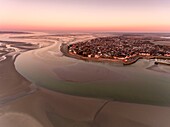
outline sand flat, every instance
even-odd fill
[[[39,87],[36,91],[29,95],[20,97],[14,100],[4,104],[0,108],[0,126],[9,127],[35,127],[98,127],[169,127],[170,123],[169,121],[170,117],[170,107],[162,106],[158,106],[130,103],[119,102],[102,99],[91,98],[69,95],[52,91]],[[24,91],[29,91],[31,83],[18,74],[14,67],[13,62],[11,58],[7,58],[7,59],[1,62],[0,63],[1,74],[0,75],[0,98],[9,97]],[[86,66],[77,66],[78,72],[72,68],[72,64],[66,64],[65,69],[57,68],[53,68],[52,71],[59,75],[65,80],[71,80],[80,82],[84,82],[84,78],[87,81],[93,81],[94,79],[92,74],[89,74],[89,77],[81,78],[76,79],[76,77],[83,74],[88,75],[88,72],[84,73],[83,70],[86,70]],[[95,70],[95,71],[99,73],[95,80],[101,80],[102,78],[101,74],[105,73],[106,74],[104,78],[111,78],[108,69],[98,69],[91,65],[87,71],[91,73]],[[57,60],[60,62],[58,67],[62,67],[64,62]],[[49,61],[51,57],[49,59],[48,54],[42,54],[40,51],[40,55],[46,55]],[[114,68],[112,71],[117,72],[118,69]],[[74,77],[71,74],[71,72],[75,71]],[[83,64],[79,61],[76,65]],[[64,75],[63,69],[68,75]],[[43,50],[50,50],[47,48]],[[130,72],[133,71],[132,67]],[[28,41],[34,41],[31,39]],[[52,67],[56,66],[56,61],[54,66]],[[116,79],[119,77],[113,77]],[[56,47],[54,50],[57,51]],[[55,40],[55,38],[52,39]],[[162,90],[165,91],[165,89]]]
[[[104,107],[98,116],[95,121],[95,127],[99,127],[97,126],[104,127],[169,127],[170,123],[169,118],[170,120],[170,107],[166,107],[147,105],[140,104],[126,103],[114,102],[110,102],[109,104]]]

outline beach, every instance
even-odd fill
[[[146,60],[144,61],[140,61],[128,67],[124,67],[117,65],[94,63],[86,62],[66,57],[59,53],[62,40],[67,42],[75,38],[80,39],[87,38],[87,34],[83,37],[81,36],[61,37],[57,40],[58,37],[52,36],[50,40],[49,35],[47,40],[52,41],[51,46],[46,46],[43,48],[38,48],[31,51],[29,47],[26,52],[21,52],[14,60],[12,56],[7,56],[7,59],[0,62],[0,126],[7,127],[76,127],[115,127],[119,126],[124,127],[161,127],[159,126],[169,127],[170,109],[169,96],[168,89],[169,79],[167,73],[162,72],[162,65],[159,68],[150,66],[151,62]],[[136,79],[128,75],[130,75],[135,74],[134,76],[139,77]],[[150,78],[159,77],[153,82]],[[145,82],[144,82],[142,76],[146,75]],[[141,84],[135,84],[137,79]],[[36,43],[39,38],[42,42],[41,38],[37,37],[38,39],[34,40]],[[119,83],[120,87],[112,83]],[[121,81],[123,76],[125,82]],[[131,81],[129,84],[126,82]],[[146,69],[145,67],[151,67]]]

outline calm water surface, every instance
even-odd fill
[[[100,98],[109,99],[118,101],[138,103],[160,105],[170,105],[170,67],[158,65],[159,66],[155,66],[153,60],[141,60],[134,64],[129,66],[125,66],[108,63],[95,63],[87,62],[66,57],[61,55],[60,48],[61,42],[57,42],[51,46],[42,49],[38,49],[33,51],[26,52],[17,57],[15,64],[16,70],[24,76],[24,77],[38,85],[55,91],[78,96],[82,96]]]

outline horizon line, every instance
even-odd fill
[[[88,30],[90,31],[84,30],[14,30],[10,29],[12,30],[0,30],[0,32],[48,32],[52,33],[57,32],[61,33],[65,32],[66,33],[71,32],[75,33],[73,32],[78,33],[159,33],[157,34],[161,33],[165,33],[170,34],[170,30],[169,32],[163,31],[113,31],[115,30],[111,31],[100,30],[94,31],[96,30]]]

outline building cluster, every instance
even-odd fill
[[[121,59],[132,58],[138,56],[170,56],[170,46],[162,45],[154,45],[156,44],[152,43],[152,40],[146,40],[146,38],[136,38],[130,37],[132,38],[127,38],[124,36],[119,36],[115,37],[106,37],[96,38],[88,41],[80,42],[73,44],[69,45],[69,52],[71,53],[80,55],[86,57],[102,58],[117,59]]]

